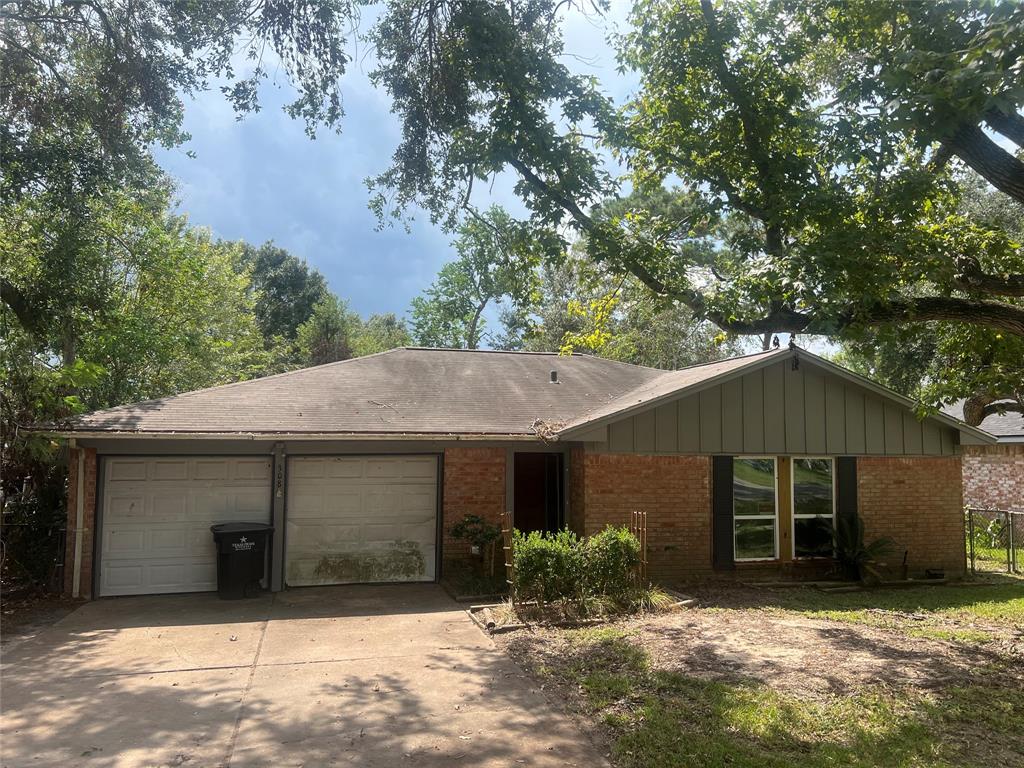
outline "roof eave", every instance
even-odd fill
[[[514,441],[533,442],[542,440],[537,434],[517,433],[462,433],[352,432],[320,432],[316,433],[292,432],[197,432],[161,431],[79,430],[39,430],[37,434],[51,437],[69,439],[160,439],[183,440],[238,440],[337,441]]]

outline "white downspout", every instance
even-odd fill
[[[72,598],[80,597],[81,568],[83,539],[84,511],[85,506],[84,499],[84,465],[85,451],[77,448],[76,442],[73,438],[70,442],[70,447],[77,450],[78,465],[77,470],[76,505],[76,518],[73,575]]]

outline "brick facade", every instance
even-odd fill
[[[963,471],[964,501],[975,507],[1024,511],[1024,444],[1001,444],[986,446],[963,446]]]
[[[862,457],[857,460],[858,490],[858,508],[865,525],[865,540],[887,536],[896,543],[897,551],[891,558],[894,568],[899,568],[906,550],[908,571],[911,576],[922,574],[925,569],[944,569],[947,576],[961,575],[966,571],[961,457]]]
[[[672,456],[581,452],[571,455],[571,473],[577,473],[582,466],[582,478],[570,480],[570,524],[578,534],[591,535],[610,525],[626,525],[633,510],[647,511],[649,576],[657,580],[674,580],[711,571],[711,462],[709,456]]]
[[[589,452],[575,447],[570,456],[570,527],[580,535],[591,535],[609,524],[626,525],[633,510],[645,510],[648,514],[649,574],[655,580],[671,581],[712,575],[711,461],[709,456],[676,456]],[[965,572],[964,535],[960,457],[870,458],[858,458],[858,507],[865,524],[867,540],[887,536],[895,541],[899,552],[892,559],[898,571],[905,549],[909,575],[922,575],[925,569],[942,568],[951,577]],[[799,576],[796,570],[777,563],[738,564],[732,575],[744,578]]]
[[[72,596],[74,580],[77,520],[79,454],[84,451],[84,512],[83,516],[79,596],[89,600],[92,596],[94,536],[96,515],[97,459],[96,448],[87,449],[73,449],[69,450],[68,467],[67,519],[63,581],[63,593],[67,596]]]
[[[442,520],[443,536],[443,559],[447,561],[469,556],[469,546],[464,542],[451,539],[449,532],[451,526],[468,514],[476,514],[487,520],[498,524],[506,503],[506,448],[476,448],[453,447],[445,449],[444,456]]]

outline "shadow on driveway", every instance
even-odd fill
[[[212,595],[121,598],[91,602],[48,630],[10,650],[3,658],[3,765],[206,766],[309,765],[414,766],[605,765],[593,746],[468,619],[463,611],[436,585],[299,588],[246,601],[222,602]]]

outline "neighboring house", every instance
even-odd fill
[[[978,427],[995,437],[997,444],[963,446],[963,479],[965,503],[979,508],[1004,509],[1024,511],[1024,414],[1012,412],[987,416]],[[963,400],[944,409],[946,413],[959,419],[963,416]]]
[[[870,537],[891,536],[911,574],[934,568],[956,575],[965,571],[960,446],[992,443],[994,438],[943,413],[918,421],[909,400],[799,348],[785,348],[674,371],[655,370],[587,356],[404,348],[389,352],[83,415],[56,433],[71,439],[66,590],[84,596],[211,590],[216,586],[210,524],[226,520],[271,521],[276,527],[271,563],[271,588],[326,583],[437,579],[467,549],[448,535],[451,524],[472,513],[496,521],[506,509],[522,530],[553,530],[566,525],[587,536],[610,524],[625,524],[634,510],[647,512],[650,575],[660,581],[719,575],[778,575],[818,571],[829,565],[836,517],[860,514]]]

